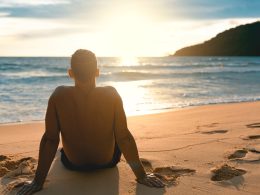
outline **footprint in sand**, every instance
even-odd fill
[[[234,167],[232,167],[226,164],[224,164],[211,170],[211,171],[213,174],[213,176],[211,178],[212,181],[222,181],[229,180],[235,177],[244,175],[246,172],[246,171],[242,169],[238,169]]]
[[[241,158],[245,157],[248,152],[248,150],[244,149],[239,149],[241,150],[236,150],[234,153],[229,155],[228,158],[229,159],[234,159]]]
[[[212,123],[210,124],[201,126],[204,127],[214,127],[220,123]]]
[[[260,162],[260,151],[258,149],[254,148],[242,148],[244,149],[237,150],[233,153],[228,156],[228,159],[234,161],[242,163],[249,163]]]
[[[210,131],[200,132],[203,134],[223,134],[228,132],[228,130],[212,130],[214,131]]]
[[[8,158],[8,157],[4,155],[0,155],[0,162],[4,160],[7,160]]]
[[[196,171],[192,169],[185,168],[173,166],[169,166],[171,167],[158,167],[154,169],[153,173],[157,176],[162,179],[167,186],[171,186],[172,185],[177,184],[177,178],[181,176],[194,174]]]
[[[177,178],[183,175],[190,175],[195,173],[196,171],[192,169],[185,168],[173,166],[159,167],[157,167],[153,168],[151,163],[149,160],[145,159],[141,159],[141,161],[146,171],[147,169],[148,171],[153,173],[158,177],[168,186],[169,186],[173,185],[177,183]],[[152,171],[149,171],[150,170]]]
[[[204,127],[210,128],[215,127],[220,123],[213,123],[204,125],[199,126],[201,125],[197,126],[197,129],[201,129],[199,128]]]
[[[260,128],[260,123],[254,123],[250,124],[247,124],[246,127],[249,128]]]
[[[8,170],[5,166],[3,166],[8,159],[9,161],[9,158],[8,157],[4,155],[0,155],[0,177],[4,176],[5,174],[9,172],[9,168]]]
[[[1,183],[5,185],[4,186],[3,190],[0,194],[12,194],[20,187],[24,184],[25,180],[32,179],[34,176],[35,170],[35,166],[37,162],[34,158],[30,157],[23,158],[16,160],[18,159],[13,156],[8,156],[0,155],[0,173]]]
[[[260,135],[250,135],[244,138],[242,139],[247,140],[251,140],[260,139]]]
[[[2,155],[0,155],[0,177],[4,177],[2,176],[9,177],[14,177],[20,175],[26,175],[34,173],[35,170],[34,169],[36,161],[34,158],[30,157],[23,158],[18,160],[13,159],[10,157]]]

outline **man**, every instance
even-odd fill
[[[116,90],[112,87],[96,87],[95,77],[99,76],[95,54],[90,51],[80,49],[73,54],[71,60],[71,67],[68,71],[69,76],[75,81],[75,86],[59,86],[53,93],[49,99],[45,122],[46,129],[40,143],[39,160],[34,180],[29,184],[25,185],[17,194],[32,194],[37,191],[41,190],[48,172],[57,150],[59,143],[59,135],[61,134],[63,148],[61,151],[61,161],[66,168],[76,171],[84,171],[114,167],[120,161],[121,151],[135,175],[139,183],[152,187],[164,187],[162,181],[154,175],[146,173],[139,158],[135,141],[127,127],[127,123],[122,101]]]

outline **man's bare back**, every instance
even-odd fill
[[[79,88],[75,87],[67,87],[63,86],[57,88],[53,94],[50,100],[49,106],[56,106],[48,109],[56,109],[57,115],[59,116],[59,120],[56,119],[52,116],[48,116],[48,111],[46,117],[46,123],[55,123],[58,121],[60,126],[63,149],[69,160],[76,165],[95,164],[105,164],[111,161],[113,155],[115,144],[115,133],[114,129],[115,121],[115,112],[116,106],[120,106],[116,102],[120,98],[113,87],[97,87],[88,92],[87,94]]]

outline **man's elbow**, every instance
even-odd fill
[[[47,143],[49,143],[53,145],[58,145],[60,141],[59,136],[52,137],[48,136],[45,134],[44,134],[42,138],[43,141]]]
[[[127,134],[127,135],[120,137],[117,141],[117,142],[119,146],[126,145],[134,141],[134,139],[132,135],[131,134]]]

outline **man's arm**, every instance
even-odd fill
[[[39,159],[37,168],[34,180],[37,184],[41,186],[43,185],[46,178],[52,162],[55,156],[59,143],[59,139],[50,139],[44,134],[41,140],[39,154]]]
[[[55,156],[59,143],[59,133],[60,131],[57,113],[55,105],[55,99],[54,95],[52,95],[49,100],[45,120],[45,132],[41,139],[39,153],[39,157],[38,164],[36,172],[35,177],[32,183],[28,185],[26,185],[17,193],[20,195],[25,195],[32,194],[37,191],[41,190],[43,185],[46,178],[52,162]]]
[[[132,135],[128,129],[127,124],[126,116],[124,110],[122,101],[119,95],[118,96],[115,111],[115,133],[116,141],[118,145],[126,160],[130,166],[136,177],[138,182],[146,185],[152,187],[163,187],[165,186],[161,180],[152,174],[146,174],[146,173],[142,164],[139,158],[137,146],[133,136]]]
[[[120,138],[118,135],[117,142],[118,145],[124,156],[134,173],[137,179],[144,178],[146,175],[146,173],[139,158],[138,151],[135,140],[134,139],[131,133],[128,131],[125,136]]]

